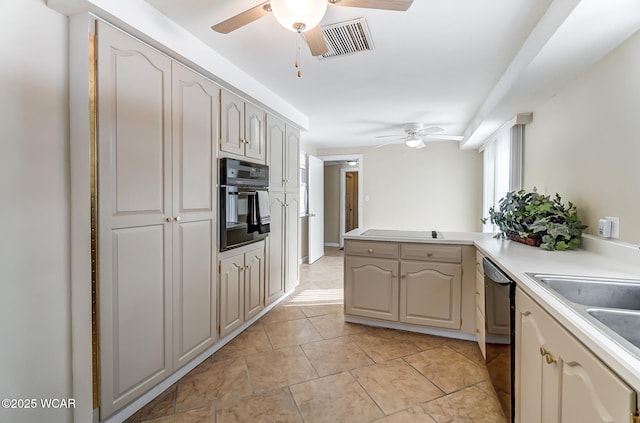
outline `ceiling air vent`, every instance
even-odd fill
[[[346,55],[374,49],[371,37],[365,18],[358,19],[329,25],[321,26],[322,33],[326,42],[328,49],[327,53],[317,57],[321,59]]]

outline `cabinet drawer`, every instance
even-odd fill
[[[481,252],[477,251],[476,254],[476,270],[482,274],[484,274],[483,264],[483,260],[484,256]]]
[[[484,275],[476,271],[476,286],[475,290],[476,296],[476,304],[478,308],[482,313],[484,315],[486,315],[485,310],[485,294]]]
[[[461,262],[461,247],[453,246],[446,246],[430,244],[401,244],[401,258],[403,259],[422,260],[457,263]]]
[[[380,242],[374,242],[348,241],[345,245],[345,251],[346,255],[350,255],[367,256],[381,258],[398,258],[399,255],[398,250],[398,243]]]

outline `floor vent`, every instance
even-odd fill
[[[323,59],[352,54],[369,50],[373,50],[374,47],[372,42],[371,37],[365,18],[358,19],[324,26],[321,26],[322,33],[326,42],[328,49],[327,53],[316,57]]]

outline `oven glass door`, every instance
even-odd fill
[[[261,234],[255,231],[249,232],[248,227],[250,208],[250,197],[256,197],[256,188],[251,188],[228,186],[223,186],[221,189],[221,208],[220,212],[221,234],[220,250],[224,251],[261,240],[265,238],[267,234]]]

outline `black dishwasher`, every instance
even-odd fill
[[[515,406],[514,380],[515,376],[515,298],[516,284],[495,264],[488,259],[484,257],[483,264],[485,279],[486,346],[487,350],[487,368],[493,385],[500,399],[509,422],[514,422]],[[505,402],[509,405],[507,409]]]

